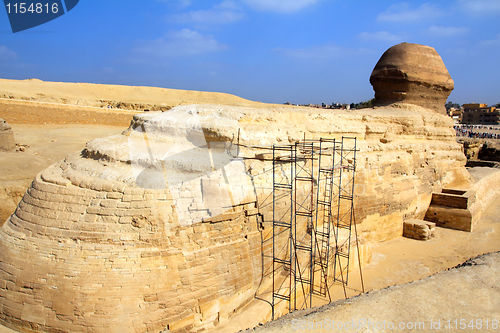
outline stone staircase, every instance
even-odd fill
[[[441,193],[433,193],[431,202],[425,216],[424,220],[434,222],[436,226],[446,228],[471,232],[475,223],[479,220],[481,213],[481,209],[476,203],[476,192],[471,190],[470,191],[450,189],[443,189]]]
[[[424,220],[412,219],[404,221],[403,228],[403,236],[409,238],[420,240],[428,240],[435,236],[435,226],[439,227],[471,232],[475,223],[479,220],[481,213],[480,207],[476,202],[476,192],[472,190],[468,191],[452,189],[443,189],[441,193],[433,193],[430,205],[426,213]]]

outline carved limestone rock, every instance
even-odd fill
[[[375,105],[386,105],[398,102],[403,102],[418,105],[446,115],[445,104],[449,95],[454,88],[454,83],[448,71],[441,58],[434,48],[423,45],[407,43],[401,43],[390,48],[384,53],[376,65],[370,77],[370,81],[375,92]]]

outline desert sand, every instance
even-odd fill
[[[12,214],[31,182],[38,173],[52,164],[60,160],[69,154],[82,149],[87,141],[99,137],[105,136],[123,131],[123,127],[115,126],[75,124],[61,125],[56,124],[38,125],[14,124],[12,126],[15,133],[15,142],[28,147],[24,152],[0,152],[0,225],[4,224],[5,220]]]
[[[114,108],[140,110],[146,109],[151,110],[163,107],[167,108],[184,104],[212,104],[259,107],[268,107],[272,105],[244,99],[231,94],[212,92],[192,91],[150,87],[127,86],[78,83],[45,82],[37,79],[19,80],[12,80],[0,79],[0,98],[72,105],[98,107],[106,107],[110,106]]]

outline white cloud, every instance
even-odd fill
[[[224,24],[233,23],[242,20],[245,16],[238,5],[234,1],[228,0],[224,0],[223,2],[213,7],[213,9],[205,10],[196,10],[181,14],[171,15],[168,19],[168,21],[174,21],[184,23],[193,23],[202,28],[209,24]]]
[[[470,28],[464,27],[454,27],[434,26],[430,26],[426,31],[429,35],[437,37],[451,37],[460,35],[464,35],[470,31]]]
[[[219,4],[214,6],[214,8],[224,10],[239,10],[240,8],[240,7],[236,2],[229,0],[224,0],[223,2]]]
[[[191,5],[191,0],[156,0],[156,1],[168,4],[168,5],[172,5],[183,8],[183,7],[187,7]]]
[[[242,0],[246,3],[251,7],[257,10],[263,11],[267,11],[281,13],[290,13],[299,11],[320,1],[321,0]]]
[[[242,13],[230,10],[219,10],[215,9],[213,10],[206,10],[190,11],[190,12],[173,16],[172,17],[175,21],[184,22],[200,23],[219,24],[231,23],[239,21],[245,17]]]
[[[307,48],[292,49],[290,48],[277,48],[273,50],[286,56],[301,59],[325,59],[336,58],[345,56],[349,56],[368,52],[364,49],[353,49],[342,47],[330,43],[324,45]]]
[[[17,60],[18,56],[16,53],[5,46],[4,45],[0,45],[0,60],[3,61],[8,61]]]
[[[500,46],[500,34],[498,34],[495,39],[483,41],[480,44],[483,46],[489,47],[496,46]]]
[[[466,12],[478,16],[491,15],[500,14],[500,0],[459,0],[459,6]]]
[[[385,11],[379,14],[376,21],[393,22],[399,23],[404,22],[415,22],[423,20],[433,19],[438,18],[444,15],[444,14],[438,6],[431,3],[423,3],[420,7],[416,8],[412,8],[410,3],[402,2],[404,3],[395,4],[391,6]]]
[[[407,39],[406,35],[401,35],[403,34],[398,35],[392,34],[386,31],[381,31],[372,33],[368,32],[364,32],[358,35],[358,38],[365,41],[376,41],[393,43],[397,43],[402,42]]]
[[[228,48],[226,45],[220,43],[211,36],[205,36],[195,31],[188,29],[182,29],[184,30],[167,33],[164,37],[162,37],[155,40],[144,41],[140,41],[134,50],[136,53],[150,55],[163,58],[182,57],[204,54],[224,50]]]

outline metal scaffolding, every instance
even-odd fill
[[[336,151],[340,153],[340,164],[334,168],[338,170],[338,192],[336,208],[337,208],[335,237],[335,248],[336,246],[334,265],[334,281],[338,280],[345,285],[348,285],[350,258],[350,253],[352,237],[352,229],[356,227],[354,220],[354,199],[356,160],[356,138],[349,138],[343,137],[341,147]],[[347,237],[343,241],[339,238],[340,230],[347,230]],[[345,258],[346,263],[346,267],[342,269],[342,258]],[[337,270],[337,264],[340,272],[340,281],[336,274]],[[351,140],[351,145],[345,148],[345,143]],[[345,271],[345,280],[344,277],[344,269]]]
[[[356,138],[344,137],[339,142],[334,139],[307,140],[299,141],[294,144],[273,146],[273,209],[272,296],[273,320],[277,306],[286,302],[288,307],[288,312],[312,307],[313,296],[330,297],[329,290],[333,282],[340,281],[345,289],[348,281],[352,228],[356,227],[354,221],[354,185],[356,165]],[[347,234],[340,237],[340,230],[346,230]],[[355,241],[357,245],[357,235]]]

